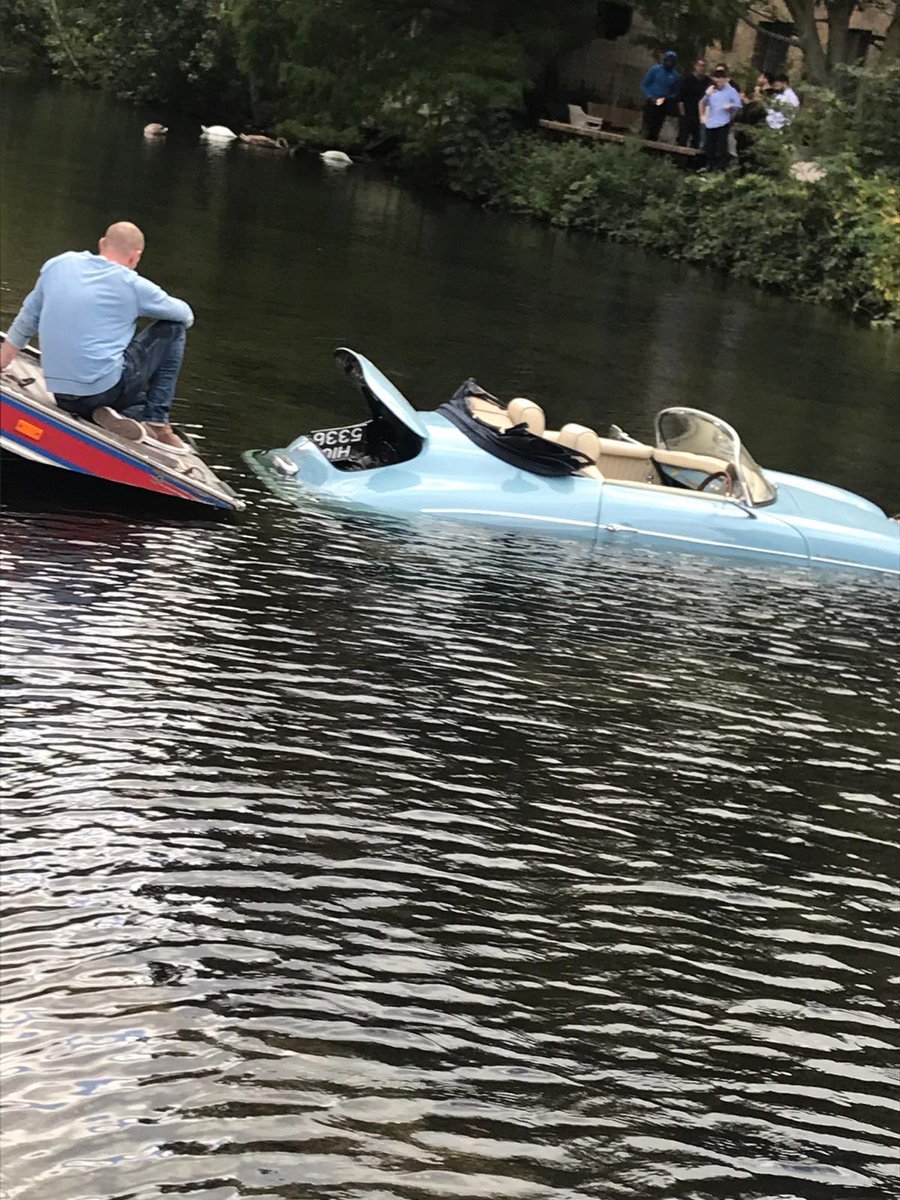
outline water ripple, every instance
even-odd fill
[[[166,1195],[389,1198],[791,1197],[888,1197],[895,1182],[898,1029],[887,999],[898,956],[894,942],[898,653],[893,598],[866,582],[740,569],[715,581],[690,560],[592,558],[587,550],[487,532],[387,526],[320,513],[285,513],[268,529],[264,509],[241,529],[135,526],[88,517],[6,518],[6,748],[4,1014],[6,1185],[9,1200],[156,1200]]]

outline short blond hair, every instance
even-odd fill
[[[145,243],[144,235],[138,226],[128,221],[121,221],[112,224],[108,227],[101,241],[105,248],[125,257],[130,255],[137,251],[143,251]]]

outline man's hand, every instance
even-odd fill
[[[0,370],[5,371],[14,360],[18,352],[18,348],[6,337],[0,345]]]

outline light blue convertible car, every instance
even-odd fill
[[[505,405],[470,380],[434,412],[418,412],[373,364],[351,350],[336,351],[338,364],[360,388],[371,410],[371,419],[357,425],[313,431],[282,449],[250,452],[246,461],[281,496],[305,494],[351,506],[401,515],[417,514],[611,542],[734,555],[798,565],[846,566],[900,577],[900,523],[863,498],[836,487],[781,472],[761,470],[727,422],[694,408],[670,407],[656,417],[656,445],[640,443],[614,426],[608,438],[574,422],[548,431],[543,410],[535,402],[518,397]]]

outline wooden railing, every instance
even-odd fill
[[[600,129],[578,126],[546,119],[538,121],[541,128],[565,134],[575,135],[589,139],[621,144],[633,143],[644,149],[672,154],[677,156],[692,157],[702,157],[702,152],[694,148],[647,140],[631,135],[610,132]]]

